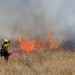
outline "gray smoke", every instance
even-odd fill
[[[69,39],[74,40],[75,36],[75,24],[74,26],[75,22],[75,0],[0,0],[0,37],[13,38],[15,38],[16,39],[20,34],[24,36],[38,37],[39,36],[43,37],[46,36],[46,35],[48,31],[52,32],[54,38],[56,42],[60,42],[65,41]]]

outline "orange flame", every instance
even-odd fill
[[[43,50],[46,48],[45,45],[44,41],[43,40],[39,40],[37,43],[37,48]]]
[[[51,49],[57,49],[58,47],[58,46],[54,41],[51,33],[48,33],[48,46],[47,44],[42,38],[38,40],[38,41],[34,39],[28,38],[24,40],[23,41],[21,34],[18,38],[18,40],[19,44],[17,48],[18,50],[22,50],[26,52],[28,52],[39,49],[43,50],[48,48]]]
[[[18,49],[20,49],[26,52],[29,52],[36,49],[36,41],[32,39],[27,38],[24,42],[24,40],[22,40],[22,36],[20,35],[18,39],[19,45],[18,44]]]
[[[51,33],[48,33],[48,36],[49,40],[48,38],[49,42],[49,48],[52,49],[57,49],[58,47],[57,43],[56,45],[54,41]]]

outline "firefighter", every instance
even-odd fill
[[[10,53],[8,52],[8,48],[10,44],[10,40],[9,42],[8,39],[4,39],[4,42],[2,46],[1,52],[1,56],[5,56],[4,57],[7,61],[9,57],[12,53]]]

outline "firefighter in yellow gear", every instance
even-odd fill
[[[4,57],[7,61],[8,59],[11,54],[11,53],[8,52],[8,48],[10,44],[10,40],[9,42],[8,39],[4,39],[4,42],[2,46],[1,52],[1,56],[5,56]]]
[[[5,51],[8,51],[8,46],[9,48],[10,42],[6,39],[4,39],[4,42],[3,47]]]

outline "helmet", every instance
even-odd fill
[[[9,41],[6,39],[4,39],[4,43],[7,42]]]

